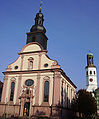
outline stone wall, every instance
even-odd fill
[[[9,115],[12,116],[10,115],[18,116],[19,115],[20,107],[19,105],[12,105],[4,104],[0,104],[0,116],[4,115],[7,114],[5,115]]]
[[[38,119],[38,117],[50,117],[50,119],[72,119],[72,112],[70,110],[61,108],[60,107],[50,106],[32,106],[31,113],[31,117],[35,119],[37,118]],[[0,104],[0,116],[4,115],[5,114],[8,116],[13,116],[11,115],[16,116],[20,116],[20,106],[18,105],[11,105],[5,104],[7,105],[3,104]]]

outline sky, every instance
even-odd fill
[[[89,52],[89,49],[94,56],[94,64],[97,68],[97,75],[99,81],[99,78],[99,0],[43,0],[42,11],[42,12],[44,16],[44,25],[47,31],[46,34],[48,38],[48,42],[47,47],[48,53],[47,53],[50,58],[58,61],[59,64],[66,74],[74,83],[77,87],[77,90],[81,89],[86,88],[86,76],[85,67],[87,64],[87,60],[86,56]],[[38,11],[39,13],[40,1],[41,0],[0,0],[0,78],[2,82],[4,77],[4,76],[2,72],[6,71],[7,66],[18,58],[18,54],[26,43],[26,33],[30,31],[30,29],[34,23],[35,16]],[[98,80],[98,85],[99,87],[99,82]]]

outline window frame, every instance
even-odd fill
[[[94,70],[94,75],[96,75],[96,72]]]
[[[34,60],[31,56],[28,60],[28,69],[32,70],[33,68],[33,62]],[[32,67],[31,65],[32,62]]]
[[[44,86],[43,95],[43,102],[49,102],[49,96],[50,92],[49,94],[50,88],[50,84],[49,80],[45,80],[44,82]],[[45,101],[45,83],[48,82],[48,94],[47,101]]]
[[[34,80],[32,79],[26,79],[24,83],[26,85],[24,86],[30,87],[34,85]],[[27,85],[26,82],[29,81],[33,81],[32,85]]]
[[[9,101],[13,101],[14,100],[15,88],[15,83],[16,82],[12,81],[10,87],[10,94]],[[12,90],[12,83],[14,83],[14,87]],[[13,95],[12,100],[11,97],[12,95]],[[13,94],[12,93],[11,95],[12,91],[13,90]]]
[[[92,71],[90,69],[90,75],[92,75]]]

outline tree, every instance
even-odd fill
[[[72,107],[74,111],[79,112],[79,114],[81,114],[85,117],[90,117],[94,114],[95,114],[97,109],[96,108],[96,101],[94,97],[93,98],[92,93],[85,91],[87,90],[82,89],[78,91],[76,97],[73,101],[72,103]]]

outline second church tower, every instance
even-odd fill
[[[96,88],[97,90],[97,77],[96,66],[94,64],[93,54],[92,53],[88,53],[87,56],[87,60],[86,73],[86,90],[90,92],[93,92]]]

